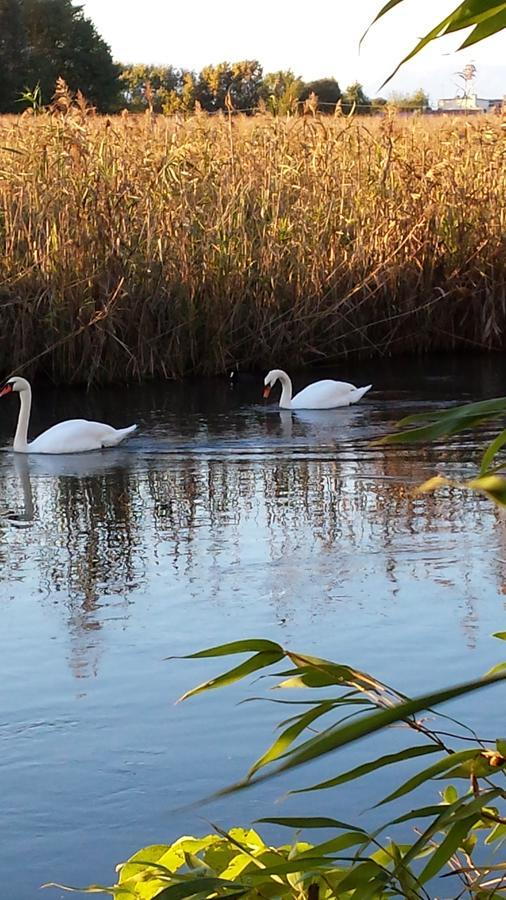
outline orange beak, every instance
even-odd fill
[[[13,389],[11,384],[7,384],[0,388],[0,397],[1,397],[8,394],[12,392]]]
[[[269,386],[265,386],[263,392],[263,398],[266,399],[270,396],[271,389]]]

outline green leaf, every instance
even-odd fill
[[[40,886],[43,888],[57,888],[66,892],[85,893],[96,893],[109,894],[115,896],[118,894],[116,886],[104,886],[96,884],[85,887],[74,887],[52,882],[50,883],[45,883]]]
[[[506,443],[506,430],[503,430],[488,446],[483,455],[480,468],[480,475],[484,475],[488,470],[494,458]]]
[[[261,823],[277,824],[281,826],[299,829],[328,828],[335,828],[356,831],[363,831],[363,829],[358,828],[349,824],[332,818],[324,817],[267,817],[256,820],[256,822]]]
[[[382,883],[384,883],[386,874],[380,865],[372,860],[369,860],[352,867],[351,869],[339,883],[339,896],[343,896],[350,890],[360,889],[359,898],[366,896],[365,892],[367,883],[372,879],[376,880],[379,876]]]
[[[486,674],[488,676],[494,676],[498,674],[506,672],[506,662],[502,662],[497,664],[490,669]]]
[[[156,895],[156,900],[182,900],[187,897],[209,893],[229,888],[233,890],[233,896],[237,897],[247,892],[247,888],[238,891],[238,887],[237,883],[225,880],[215,877],[212,878],[208,877],[197,878],[191,877],[190,879],[173,884],[166,888]],[[230,898],[230,892],[223,895]]]
[[[504,738],[497,738],[496,741],[496,746],[497,752],[503,756],[504,757],[506,757],[506,739]]]
[[[500,14],[505,8],[504,0],[464,0],[459,6],[439,23],[426,35],[421,39],[413,49],[397,66],[383,84],[382,87],[393,77],[402,65],[422,50],[426,45],[440,36],[464,29],[472,25],[480,25],[497,17],[497,21],[472,41],[472,43],[498,31],[504,27]],[[381,9],[372,24],[397,5],[400,0],[392,0]],[[461,46],[467,46],[466,42]]]
[[[435,745],[422,746],[407,748],[394,754],[386,755],[370,762],[356,767],[336,777],[306,788],[294,790],[289,792],[294,794],[303,793],[333,787],[362,776],[383,767],[409,759],[436,752],[441,752],[439,747]]]
[[[410,820],[437,816],[441,814],[443,806],[439,804],[410,810],[410,811],[382,825],[374,834],[378,834],[386,828],[392,825],[402,823]]]
[[[445,33],[451,33],[462,29],[485,20],[496,14],[496,11],[505,5],[503,0],[463,0],[451,15],[451,22]]]
[[[262,668],[267,667],[281,660],[285,654],[281,651],[264,651],[256,654],[238,666],[201,684],[182,695],[177,702],[182,702],[190,697],[207,690],[227,686]]]
[[[288,728],[275,740],[271,746],[249,769],[246,777],[249,778],[257,771],[282,755],[300,733],[306,729],[309,725],[317,719],[326,714],[334,708],[334,704],[332,700],[329,701],[321,701],[318,706],[297,717],[296,721]]]
[[[493,789],[469,800],[467,797],[460,798],[453,804],[441,807],[441,812],[407,851],[403,859],[404,865],[418,857],[430,847],[434,835],[451,827],[457,822],[474,817],[474,821],[478,821],[482,813],[483,808],[492,800],[501,794],[500,789]]]
[[[477,25],[470,34],[460,46],[459,50],[466,48],[498,32],[506,27],[506,9],[499,12]]]
[[[473,825],[479,818],[479,812],[454,824],[443,841],[435,851],[431,858],[422,871],[419,876],[419,880],[422,884],[426,882],[436,875],[460,846],[468,834]]]
[[[497,632],[492,634],[492,636],[496,638],[501,640],[506,641],[506,632]]]
[[[369,838],[364,831],[354,829],[353,831],[344,833],[344,834],[319,844],[315,845],[308,850],[302,852],[296,855],[296,859],[299,860],[315,855],[320,856],[331,853],[336,853],[355,845],[367,843]]]
[[[319,855],[315,852],[316,848],[313,848],[304,854],[298,854],[290,860],[256,871],[251,871],[247,873],[247,877],[252,883],[263,880],[268,877],[277,876],[294,872],[309,872],[313,871],[317,868],[331,868],[335,858],[324,855]],[[346,849],[350,847],[364,842],[362,834],[362,840],[352,839],[347,842],[342,841],[342,849]]]
[[[443,790],[442,794],[444,801],[448,804],[452,804],[456,802],[459,798],[458,792],[454,785],[449,785]]]
[[[501,673],[441,690],[428,693],[416,698],[399,703],[391,707],[377,711],[351,723],[332,729],[304,743],[292,751],[282,763],[269,772],[260,775],[252,779],[239,782],[214,794],[213,797],[224,796],[238,791],[276,776],[281,773],[312,761],[351,743],[366,735],[372,734],[396,722],[404,720],[418,712],[505,680],[506,674]]]
[[[506,838],[506,824],[499,823],[492,830],[489,835],[485,838],[484,843],[487,845],[494,843],[496,841]]]
[[[506,414],[506,397],[502,397],[453,407],[445,410],[429,411],[403,418],[397,425],[401,426],[419,421],[425,422],[426,424],[413,429],[387,435],[372,442],[372,445],[406,443],[412,443],[435,440],[452,435],[471,428],[484,421]]]
[[[366,30],[362,36],[360,40],[359,47],[369,31],[377,21],[381,18],[392,9],[399,4],[403,0],[389,0],[381,9]]]
[[[278,644],[269,640],[261,639],[246,639],[248,640],[235,641],[220,645],[190,654],[182,656],[170,656],[166,658],[167,660],[178,659],[190,659],[211,658],[220,656],[252,652],[276,652],[284,655],[283,648]]]
[[[506,506],[506,478],[496,475],[485,475],[467,482],[466,481],[465,486],[473,490],[477,490],[484,493],[497,504],[501,506]]]
[[[429,767],[413,776],[382,800],[375,806],[381,806],[410,792],[418,786],[423,783],[446,771],[454,768],[456,763],[475,758],[480,755],[480,750],[475,749],[471,750],[465,750],[456,752],[444,757]]]

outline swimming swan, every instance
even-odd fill
[[[329,409],[350,405],[359,401],[366,392],[370,390],[372,385],[358,388],[351,384],[332,380],[322,380],[309,385],[292,398],[292,382],[288,375],[282,370],[275,369],[270,371],[265,378],[264,382],[265,386],[263,394],[264,398],[268,397],[274,384],[279,380],[282,386],[282,391],[279,406],[283,409]]]
[[[32,398],[30,382],[21,377],[12,377],[0,389],[0,397],[17,392],[20,396],[20,409],[13,447],[14,452],[55,454],[76,453],[116,446],[138,427],[134,425],[121,429],[115,429],[109,425],[82,419],[66,420],[51,427],[30,443],[27,443],[27,437]]]

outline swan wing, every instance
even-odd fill
[[[28,445],[27,452],[32,453],[74,453],[100,449],[115,446],[136,429],[136,425],[121,429],[115,429],[107,424],[81,419],[63,421],[55,425],[44,432]]]
[[[340,406],[347,406],[356,401],[355,393],[364,389],[358,389],[353,385],[349,383],[332,380],[322,380],[309,385],[293,397],[292,402],[292,408],[297,409],[328,409]]]

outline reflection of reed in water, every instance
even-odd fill
[[[15,552],[9,555],[11,575],[29,561],[36,566],[36,578],[27,576],[28,581],[36,581],[37,585],[53,602],[57,594],[68,614],[67,622],[71,641],[70,664],[76,675],[85,674],[96,666],[91,659],[99,654],[97,637],[89,640],[90,632],[98,632],[102,626],[100,612],[104,596],[118,594],[124,598],[123,614],[127,608],[126,595],[142,578],[142,547],[133,554],[133,544],[141,530],[141,512],[129,494],[132,485],[122,464],[122,457],[110,452],[106,454],[83,454],[73,457],[59,456],[35,457],[13,454],[13,468],[0,470],[0,490],[8,495],[11,504],[19,509],[19,497],[15,499],[15,480],[11,478],[14,470],[19,479],[24,511],[16,517],[34,520],[32,531],[23,537],[14,538]],[[137,509],[138,521],[133,525]],[[92,474],[82,475],[90,470]]]
[[[174,589],[202,594],[211,605],[229,602],[232,583],[245,590],[247,559],[255,560],[255,580],[251,582],[252,604],[257,590],[272,598],[278,612],[285,618],[298,603],[304,603],[307,587],[321,594],[321,603],[344,599],[361,603],[353,593],[354,580],[366,566],[372,567],[385,597],[403,603],[397,592],[400,571],[418,581],[440,579],[441,589],[462,587],[458,569],[482,530],[492,527],[493,514],[479,497],[449,490],[436,495],[414,496],[410,488],[435,470],[436,453],[401,454],[390,449],[360,450],[336,438],[336,453],[276,457],[275,447],[267,459],[230,458],[166,457],[143,463],[144,469],[131,467],[136,455],[93,454],[93,460],[15,457],[15,464],[0,468],[0,495],[4,506],[23,510],[34,519],[29,534],[21,531],[0,546],[3,578],[21,577],[29,565],[36,570],[36,583],[67,609],[67,622],[71,638],[71,665],[76,675],[85,674],[95,667],[98,650],[97,634],[103,626],[103,610],[111,596],[119,598],[123,616],[128,615],[128,596],[148,586],[157,572],[163,574],[168,599]],[[463,625],[468,628],[478,609],[472,586],[466,592]],[[291,412],[276,422],[285,435],[293,427]]]

